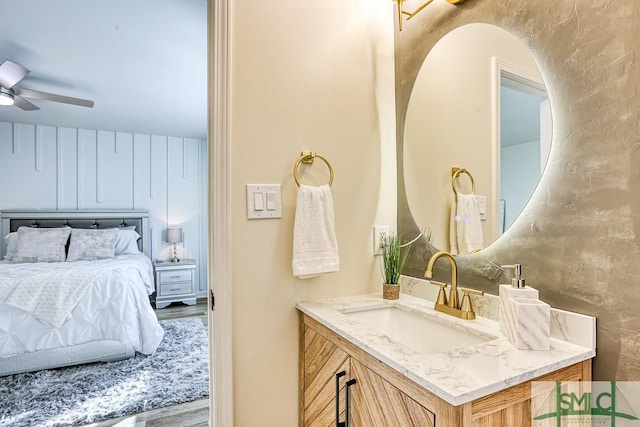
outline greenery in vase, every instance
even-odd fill
[[[400,237],[396,234],[390,233],[383,238],[381,244],[382,248],[382,262],[381,266],[384,283],[389,284],[398,284],[399,279],[408,255],[410,249],[410,245],[403,247]]]

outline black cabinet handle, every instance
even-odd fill
[[[335,384],[336,390],[335,394],[336,398],[336,415],[335,419],[336,423],[336,427],[345,427],[345,424],[339,421],[340,416],[339,401],[340,382],[340,378],[346,375],[346,371],[339,371],[335,376]]]
[[[346,406],[345,423],[345,427],[349,427],[350,413],[350,387],[356,384],[356,379],[352,379],[346,382]]]

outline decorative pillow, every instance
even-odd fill
[[[92,260],[111,259],[115,258],[115,246],[118,233],[118,229],[77,229],[73,228],[71,232],[71,238],[66,261],[70,262],[84,260],[88,261]]]
[[[132,230],[125,227],[123,227],[116,230],[118,231],[115,246],[115,256],[130,254],[139,254],[140,252],[137,242],[140,236],[135,230],[134,226]]]
[[[22,227],[17,230],[18,236],[16,249],[12,259],[13,262],[18,263],[53,262],[61,262],[65,261],[65,247],[72,229],[68,227],[56,228],[40,228]]]
[[[5,236],[6,248],[6,253],[4,259],[10,261],[12,261],[16,251],[18,239],[18,235],[17,230],[16,232],[12,232]]]

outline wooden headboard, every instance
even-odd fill
[[[148,211],[138,210],[106,210],[102,211],[96,210],[8,210],[0,212],[0,260],[4,258],[6,251],[6,243],[4,237],[9,233],[17,230],[19,226],[56,227],[68,226],[75,228],[111,228],[125,226],[135,226],[138,233],[141,237],[138,243],[140,250],[149,257],[151,256],[151,244],[144,241],[149,236]]]

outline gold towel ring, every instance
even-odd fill
[[[457,190],[456,189],[455,182],[458,177],[462,174],[467,174],[471,182],[472,186],[472,190],[470,194],[475,194],[475,183],[474,179],[472,175],[467,169],[463,168],[456,167],[452,167],[452,186],[454,194],[457,195],[459,194]]]
[[[328,186],[332,186],[334,178],[334,173],[333,169],[331,165],[327,159],[321,155],[314,152],[302,152],[301,155],[296,162],[293,168],[293,173],[295,182],[300,188],[300,184],[298,176],[298,170],[300,163],[313,164],[316,157],[324,161],[328,168],[330,174]]]

